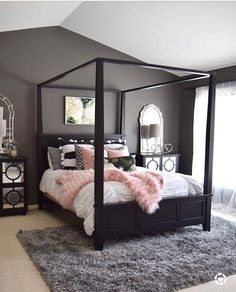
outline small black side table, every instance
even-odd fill
[[[28,210],[28,195],[27,172],[27,158],[23,156],[12,157],[5,155],[0,155],[0,216],[15,215],[25,215]]]

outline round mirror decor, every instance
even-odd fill
[[[164,170],[169,171],[167,172],[171,172],[175,167],[175,165],[174,161],[169,158],[164,162],[164,166],[163,164],[164,168]]]
[[[21,175],[21,170],[19,166],[17,165],[10,165],[6,167],[5,173],[6,177],[10,180],[17,180]]]
[[[6,196],[6,203],[10,205],[14,206],[20,203],[22,198],[22,197],[19,191],[15,190],[12,190],[8,192]]]

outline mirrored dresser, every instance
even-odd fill
[[[164,154],[156,154],[146,153],[148,154],[142,153],[144,154],[136,154],[136,165],[148,168],[150,170],[159,170],[168,172],[172,172],[174,173],[179,171],[179,158],[180,154],[162,153]]]
[[[21,214],[24,215],[28,212],[28,200],[27,177],[27,158],[22,156],[12,157],[7,156],[3,155],[0,155],[0,175],[1,173],[0,180],[0,216],[13,215]]]

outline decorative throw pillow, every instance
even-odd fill
[[[136,169],[135,161],[133,157],[131,156],[126,156],[122,157],[110,158],[107,159],[108,163],[112,163],[115,167],[122,170],[132,172],[130,171],[135,171]]]
[[[81,147],[83,147],[87,149],[94,149],[94,146],[89,144],[73,144],[75,145],[76,159],[76,169],[79,170],[84,170],[83,156],[81,151]]]
[[[60,149],[55,147],[50,147],[49,145],[48,150],[48,157],[49,167],[54,170],[61,169],[63,168],[61,164],[61,154]]]
[[[61,154],[61,165],[64,167],[62,168],[68,170],[72,170],[76,169],[76,157],[75,148],[74,144],[65,144],[67,145],[60,146]]]
[[[80,146],[81,153],[82,153],[84,169],[86,170],[90,169],[94,169],[94,163],[95,149],[89,149],[82,146]],[[104,150],[104,157],[108,157],[107,152],[108,151]]]
[[[104,144],[104,147],[112,150],[117,150],[121,149],[125,146],[128,147],[126,145],[119,143],[108,143]]]
[[[47,156],[49,168],[53,170],[54,169],[52,163],[51,158],[48,150],[47,152]]]
[[[61,153],[61,164],[63,165],[63,169],[73,170],[77,169],[77,155],[75,145],[74,143],[72,144],[68,144],[61,146],[60,145]],[[76,144],[79,148],[79,146],[83,146],[85,148],[92,148],[94,147],[90,144]],[[81,164],[81,159],[80,159],[78,164],[82,167]],[[84,168],[80,169],[83,170]]]
[[[111,144],[109,145],[105,144],[104,146],[108,153],[108,157],[110,158],[114,158],[119,157],[129,156],[129,151],[127,146],[126,145],[118,144]]]
[[[104,170],[111,169],[116,169],[116,166],[115,168],[114,164],[108,162],[108,158],[105,158],[104,161]]]

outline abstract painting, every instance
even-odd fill
[[[73,124],[90,125],[94,125],[95,123],[95,98],[91,97],[81,97],[69,96],[65,96],[65,124]]]

